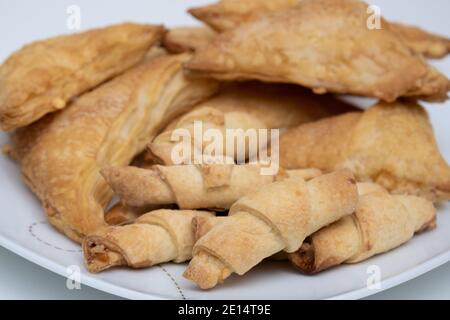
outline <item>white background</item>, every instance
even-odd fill
[[[211,0],[130,0],[123,1],[101,0],[42,0],[38,1],[28,0],[0,0],[0,62],[13,51],[28,42],[53,35],[70,32],[66,26],[66,8],[71,5],[78,5],[81,9],[82,29],[123,21],[162,23],[168,26],[194,24],[195,20],[184,13],[184,8],[211,2]],[[0,247],[0,299],[110,299],[115,297],[85,286],[80,290],[66,290],[65,278],[52,273]],[[448,18],[450,11],[450,0],[417,1],[403,0],[380,0],[370,2],[379,6],[386,18],[415,24],[450,37],[450,22]],[[450,263],[443,266],[416,279],[371,297],[381,299],[450,299]],[[450,74],[450,64],[439,61],[434,62],[448,77]],[[447,124],[447,119],[432,119]],[[450,135],[444,134],[445,140],[450,139]],[[2,212],[2,219],[6,218],[7,213]]]

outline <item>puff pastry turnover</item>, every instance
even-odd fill
[[[302,0],[220,0],[219,2],[202,7],[193,8],[189,10],[192,15],[210,26],[214,29],[221,32],[234,28],[253,19],[257,19],[260,16],[274,11],[286,9],[296,5]],[[450,40],[446,38],[426,31],[419,28],[398,23],[390,22],[391,27],[397,34],[410,48],[416,52],[432,58],[441,58],[450,52]]]
[[[173,116],[213,94],[217,88],[217,84],[210,80],[188,80],[183,76],[182,65],[189,57],[189,53],[171,56],[164,55],[146,61],[111,81],[84,95],[63,111],[49,115],[31,126],[20,129],[12,137],[12,156],[20,161],[24,178],[26,182],[41,200],[50,221],[54,226],[76,241],[81,241],[84,236],[105,224],[103,208],[111,200],[112,192],[98,171],[103,167],[113,165],[120,166],[127,165],[135,155],[143,150],[146,144]]]
[[[373,181],[380,184],[393,193],[404,193],[423,196],[434,201],[450,199],[450,167],[440,153],[426,111],[419,105],[412,103],[407,104],[398,102],[393,104],[383,103],[376,105],[363,112],[354,112],[325,119],[303,125],[296,128],[287,130],[280,139],[280,162],[281,166],[288,169],[313,167],[331,171],[343,167],[351,169],[355,174],[358,181]]]
[[[445,100],[450,86],[450,81],[436,70],[427,64],[420,55],[415,54],[391,31],[388,23],[382,19],[382,29],[368,29],[367,24],[367,4],[357,0],[304,0],[291,8],[270,13],[219,35],[205,48],[198,50],[187,66],[194,74],[210,76],[224,80],[237,80],[256,79],[269,82],[282,82],[299,84],[312,89],[317,93],[334,92],[374,97],[387,101],[392,101],[402,96],[412,96],[433,101]]]
[[[160,40],[166,31],[162,26],[143,25],[128,23],[116,25],[72,35],[60,36],[40,41],[27,45],[9,57],[0,68],[0,125],[2,130],[10,130],[27,125],[37,120],[46,114],[64,108],[71,99],[95,87],[101,83],[121,73],[141,61],[150,47]]]

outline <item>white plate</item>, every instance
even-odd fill
[[[293,299],[360,298],[394,286],[418,276],[450,260],[450,205],[446,204],[439,209],[438,226],[436,230],[418,236],[400,248],[357,265],[346,265],[315,276],[305,276],[298,273],[286,263],[274,262],[264,263],[242,277],[232,276],[225,284],[207,292],[202,292],[181,276],[185,266],[169,264],[142,270],[115,269],[96,275],[89,274],[84,267],[78,246],[64,237],[47,224],[42,210],[37,200],[21,181],[18,166],[5,156],[0,156],[0,198],[2,202],[0,233],[0,244],[27,259],[63,276],[68,276],[67,269],[71,265],[80,267],[82,283],[113,294],[128,298],[144,299]],[[0,59],[4,57],[23,43],[52,34],[65,32],[65,8],[73,2],[60,1],[57,7],[51,0],[39,1],[16,1],[3,8],[4,3],[0,2],[1,19],[0,30],[9,30],[0,49]],[[164,22],[169,25],[193,23],[182,11],[190,4],[206,3],[210,1],[188,1],[181,0],[166,2],[129,1],[117,3],[108,1],[108,7],[100,6],[98,1],[77,1],[82,11],[83,28],[124,20]],[[387,17],[418,24],[431,30],[444,32],[449,30],[446,14],[450,9],[450,1],[405,0],[391,1],[376,1]],[[444,156],[450,161],[450,129],[447,124],[450,119],[450,102],[445,105],[427,106]],[[381,273],[381,288],[373,290],[368,289],[366,284],[370,275],[371,266],[377,266]],[[450,75],[450,59],[435,62],[445,74]],[[8,139],[2,133],[0,141],[3,145]],[[50,10],[39,10],[44,6]]]

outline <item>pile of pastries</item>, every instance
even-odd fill
[[[162,26],[126,23],[31,43],[11,55],[0,67],[0,124],[3,131],[10,131],[10,143],[3,149],[20,164],[24,181],[41,201],[50,223],[68,237],[82,244],[86,266],[92,273],[119,266],[143,268],[166,262],[182,263],[190,260],[184,275],[203,289],[213,288],[234,273],[242,276],[265,259],[289,260],[300,272],[311,274],[346,263],[356,263],[400,246],[416,234],[436,227],[436,204],[450,199],[450,167],[440,153],[427,113],[418,101],[445,102],[450,86],[449,79],[428,63],[425,58],[442,58],[450,52],[450,40],[415,27],[380,19],[380,28],[368,28],[368,5],[359,0],[222,0],[213,4],[188,11],[205,24],[200,27],[181,27],[168,30]],[[197,164],[193,163],[175,164],[171,156],[175,143],[171,139],[173,131],[182,128],[193,131],[193,124],[200,121],[207,128],[215,128],[222,132],[228,129],[283,129],[279,145],[280,170],[275,175],[261,175],[259,163],[242,162]],[[343,94],[375,98],[378,102],[364,111],[340,98]]]

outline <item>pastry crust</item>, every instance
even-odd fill
[[[280,139],[280,162],[281,166],[288,169],[301,168],[319,168],[329,172],[338,168],[349,168],[354,172],[358,181],[374,181],[394,193],[404,193],[423,196],[433,201],[450,200],[450,167],[440,153],[426,111],[418,104],[397,102],[392,104],[380,103],[363,112],[349,113],[307,124],[286,131]]]
[[[110,79],[135,65],[142,60],[149,49],[163,37],[165,30],[162,26],[143,25],[128,23],[116,25],[72,35],[61,36],[35,42],[24,47],[10,56],[0,67],[0,125],[2,130],[10,130],[28,125],[49,113],[65,108],[70,100]]]
[[[195,239],[192,227],[192,218],[201,217],[205,219],[214,219],[214,214],[210,212],[185,210],[157,210],[145,214],[140,217],[132,224],[121,226],[111,226],[100,229],[86,237],[82,246],[86,265],[90,272],[99,272],[115,266],[125,265],[132,268],[143,268],[170,261],[180,263],[190,259]]]
[[[195,51],[208,45],[217,34],[213,30],[208,27],[179,27],[170,29],[164,37],[162,43],[165,48],[170,52],[174,53],[191,52]]]
[[[393,249],[410,240],[415,233],[434,228],[436,217],[436,211],[432,203],[425,199],[413,196],[395,195],[390,195],[386,192],[377,191],[361,196],[356,212],[350,216],[345,217],[313,234],[302,246],[298,251],[289,254],[289,259],[299,270],[305,273],[316,273],[343,263],[356,263],[367,259],[375,255],[383,253]]]
[[[144,169],[133,167],[110,167],[102,169],[102,175],[123,204],[130,207],[139,208],[151,206],[176,204],[181,209],[197,209],[201,208],[222,209],[228,209],[235,201],[267,184],[290,177],[306,178],[308,179],[320,175],[322,171],[315,169],[289,170],[287,171],[281,170],[278,175],[261,175],[261,167],[257,165],[212,164],[210,165],[182,165],[166,166],[156,165],[148,169]]]
[[[387,101],[393,101],[402,96],[409,96],[432,101],[444,101],[450,88],[450,80],[426,63],[422,57],[414,53],[391,31],[388,23],[382,19],[382,29],[367,29],[367,4],[358,0],[303,0],[297,5],[288,9],[270,13],[219,35],[206,47],[196,52],[193,59],[185,65],[193,75],[213,77],[222,80],[241,80],[256,79],[268,82],[294,83],[310,88],[316,93],[334,92],[373,97]]]
[[[150,139],[155,136],[168,121],[188,108],[213,94],[217,88],[217,84],[210,80],[188,80],[183,76],[182,65],[189,57],[188,53],[171,56],[164,55],[146,61],[93,91],[84,95],[63,111],[50,115],[30,126],[19,130],[12,136],[12,154],[20,163],[25,181],[37,195],[42,202],[50,222],[69,237],[76,241],[81,241],[84,236],[104,225],[103,209],[109,202],[113,194],[99,172],[102,167],[111,165],[118,166],[128,165],[135,155],[141,152]]]
[[[244,133],[250,129],[283,129],[345,112],[359,110],[329,95],[317,96],[305,89],[292,85],[267,84],[256,82],[245,83],[225,85],[217,95],[199,105],[193,110],[172,122],[165,131],[156,137],[148,146],[148,151],[145,156],[147,162],[169,165],[174,164],[172,157],[172,151],[179,141],[173,141],[172,136],[175,130],[183,128],[190,132],[192,149],[201,146],[204,151],[211,142],[201,138],[206,131],[210,129],[217,130],[222,133],[223,139],[221,143],[224,148],[220,154],[214,154],[218,159],[228,151],[227,157],[238,161],[235,149],[230,152],[224,147],[227,146],[226,133],[228,129],[237,129]],[[203,131],[199,141],[195,141],[195,122],[201,122]],[[246,159],[256,155],[248,153],[250,149],[247,142],[246,153]],[[192,163],[192,159],[186,159],[188,163]],[[194,151],[190,156],[194,157]],[[203,153],[198,149],[199,154]]]
[[[423,55],[430,58],[442,58],[446,56],[450,51],[450,39],[439,35],[428,32],[418,27],[406,25],[404,24],[391,22],[390,25],[392,30],[397,33],[402,40],[414,51]]]
[[[242,198],[233,205],[226,220],[214,227],[196,242],[193,251],[193,258],[183,275],[197,284],[200,288],[205,289],[211,288],[222,282],[233,272],[242,275],[248,271],[264,259],[280,251],[294,252],[298,250],[306,237],[323,227],[351,213],[356,209],[358,198],[356,184],[351,173],[347,170],[320,176],[307,182],[299,178],[291,178],[265,186],[259,190]]]
[[[205,23],[217,31],[222,32],[231,29],[255,19],[265,14],[275,11],[287,9],[295,6],[302,0],[221,0],[216,3],[202,7],[193,8],[188,10],[192,15]],[[394,22],[390,22],[391,29],[404,41],[406,45],[415,52],[431,58],[442,58],[450,52],[450,39],[431,33],[417,27]]]

